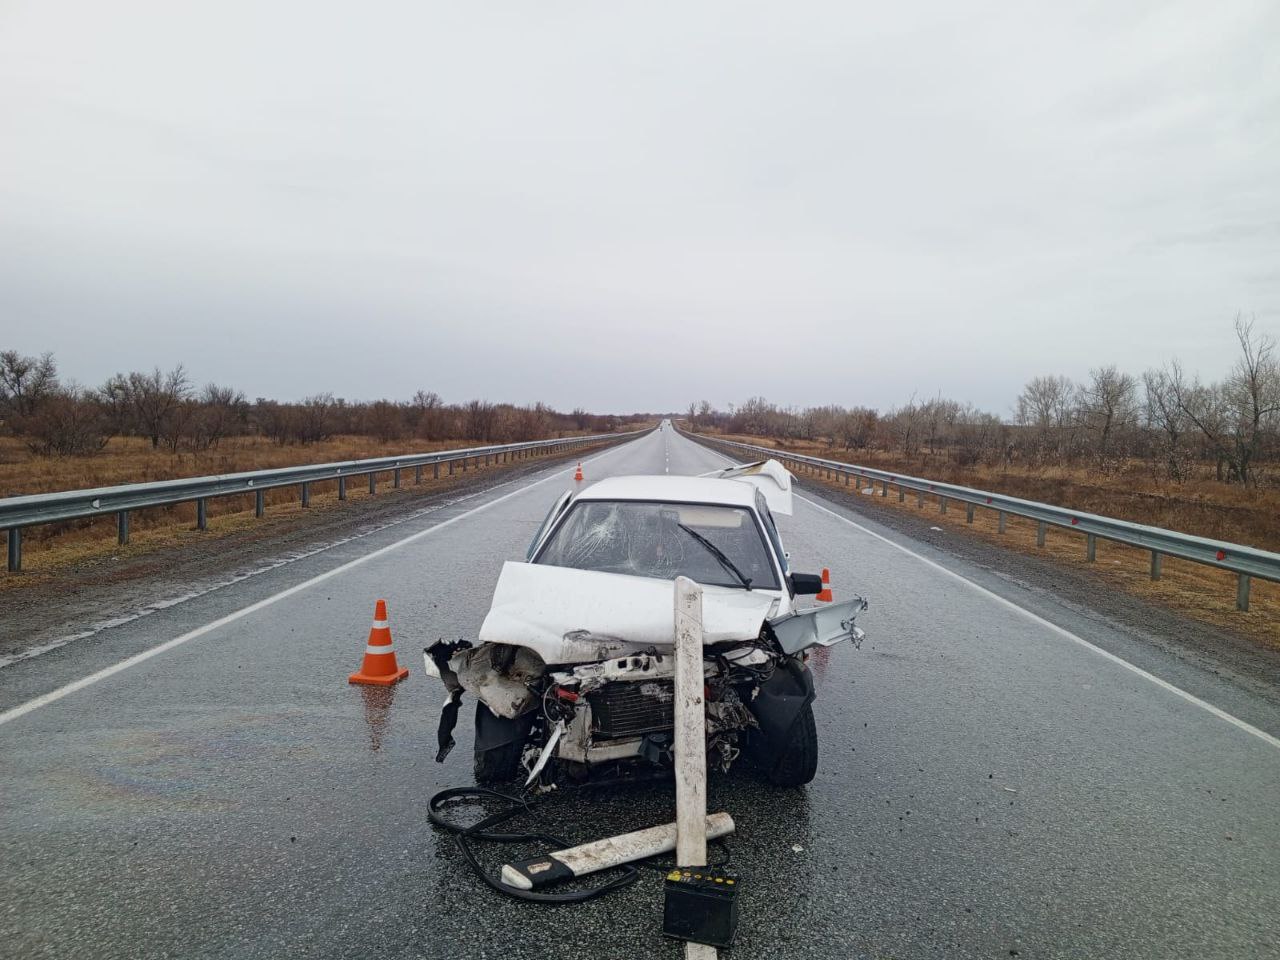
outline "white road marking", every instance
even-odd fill
[[[1280,750],[1280,739],[1114,654],[1096,645],[983,586],[889,538],[875,532],[847,517],[796,493],[797,499],[820,511],[838,519],[908,555],[963,584],[1058,635],[1102,657],[1274,747]],[[738,463],[717,451],[708,450],[732,464]]]
[[[141,652],[91,674],[27,701],[0,714],[0,726],[8,723],[77,691],[84,689],[160,654],[215,631],[219,628],[265,608],[374,559],[389,553],[525,492],[534,487],[567,473],[571,474],[572,468],[559,470],[485,503],[313,577],[273,595]],[[583,462],[589,463],[627,446],[629,442],[604,452],[600,456]]]
[[[1246,722],[1202,699],[1102,648],[956,572],[860,524],[805,497],[797,495],[797,499],[858,529],[977,591],[998,603],[1062,637],[1075,643],[1176,695],[1188,702],[1256,737],[1273,747],[1280,748],[1280,739]]]

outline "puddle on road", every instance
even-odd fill
[[[368,728],[371,752],[380,751],[384,739],[389,729],[390,710],[395,697],[396,686],[360,686],[363,705],[363,715]]]

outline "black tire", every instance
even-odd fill
[[[811,702],[806,704],[797,715],[789,733],[787,741],[777,756],[768,775],[769,782],[779,786],[796,787],[810,783],[816,775],[818,755],[818,748],[816,724]]]
[[[493,785],[508,784],[517,778],[529,724],[516,720],[499,717],[491,712],[483,702],[477,701],[476,719],[477,743],[474,752],[474,778],[478,784]],[[481,739],[479,732],[483,725],[488,735],[482,739],[494,744],[486,749],[480,746]]]

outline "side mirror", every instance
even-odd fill
[[[792,573],[790,577],[792,585],[792,590],[795,595],[816,595],[821,592],[824,586],[820,575],[816,574]]]

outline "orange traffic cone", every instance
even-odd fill
[[[824,585],[822,590],[816,595],[815,600],[823,602],[832,602],[834,598],[830,586],[830,578],[829,569],[823,568],[821,575],[822,582]]]
[[[375,614],[360,671],[349,676],[349,683],[389,686],[405,678],[409,672],[407,668],[398,668],[391,635],[388,624],[385,600],[379,599],[376,604]]]
[[[584,479],[581,462],[579,462],[577,466],[574,478],[575,481],[581,481]]]

